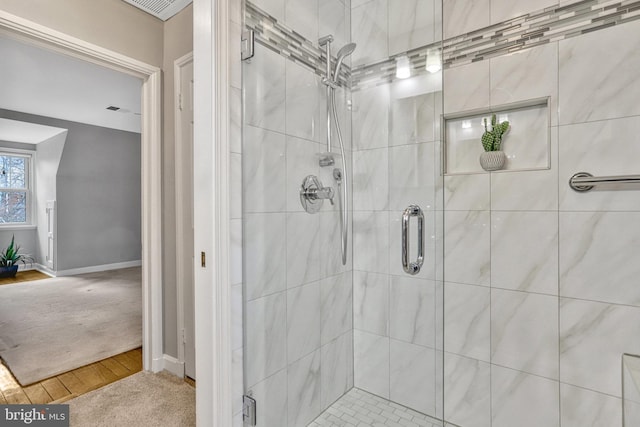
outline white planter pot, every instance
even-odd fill
[[[480,157],[480,163],[483,169],[487,171],[492,171],[499,170],[503,168],[506,160],[506,154],[502,151],[492,151],[488,152],[483,152]]]

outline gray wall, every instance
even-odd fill
[[[138,260],[141,258],[141,143],[139,134],[4,110],[0,110],[0,117],[69,129],[57,176],[57,271],[62,270]]]

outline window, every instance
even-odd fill
[[[9,152],[0,152],[0,225],[7,224],[28,224],[30,221],[30,209],[31,191],[30,176],[31,156]]]

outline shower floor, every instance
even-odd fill
[[[389,426],[396,427],[441,427],[442,423],[435,419],[359,389],[353,388],[333,404],[307,427],[331,427],[335,426],[346,427],[385,427]]]

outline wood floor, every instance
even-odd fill
[[[35,404],[60,403],[129,376],[142,370],[142,349],[138,348],[59,375],[25,387],[21,386],[15,379],[9,370],[4,364],[0,364],[0,404]]]
[[[38,280],[50,278],[51,277],[37,270],[29,270],[27,271],[21,271],[17,273],[15,277],[5,278],[0,278],[0,285],[10,284],[22,282]]]

